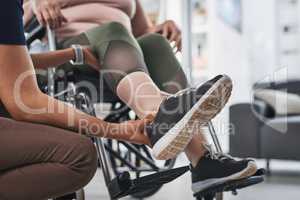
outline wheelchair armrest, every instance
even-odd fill
[[[38,39],[42,39],[46,34],[46,28],[40,25],[36,17],[33,17],[28,24],[24,27],[26,35],[26,42],[27,46],[30,46],[33,41]]]

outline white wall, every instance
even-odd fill
[[[220,20],[215,9],[217,0],[212,0],[210,8],[211,14],[211,33],[212,31],[211,42],[212,46],[210,54],[210,61],[212,65],[212,69],[213,73],[227,73],[233,78],[235,85],[233,96],[231,103],[242,102],[249,102],[251,99],[251,88],[252,84],[258,81],[284,79],[300,78],[300,56],[292,62],[286,62],[289,64],[284,64],[279,59],[278,52],[279,36],[278,22],[279,20],[276,14],[276,2],[285,0],[242,0],[243,12],[243,32],[239,33]]]
[[[259,81],[267,81],[279,79],[294,78],[300,77],[300,61],[298,68],[297,64],[290,66],[281,66],[278,56],[278,33],[279,31],[277,26],[278,20],[276,17],[276,2],[286,0],[242,0],[242,10],[243,20],[242,18],[243,28],[242,33],[238,32],[228,25],[223,22],[217,15],[217,8],[216,4],[218,0],[208,0],[209,4],[209,27],[210,31],[209,38],[209,55],[210,77],[215,75],[224,73],[229,75],[233,79],[234,85],[233,93],[229,105],[236,103],[252,101],[252,84]],[[229,106],[227,106],[215,122],[219,133],[224,135],[221,139],[225,149],[228,149],[228,130],[229,122],[228,118],[229,114]],[[180,24],[182,16],[180,12],[180,0],[167,0],[168,15],[165,17],[173,19]],[[283,67],[288,67],[286,68],[282,70]]]
[[[253,81],[253,77],[254,71],[258,71],[250,65],[252,61],[249,55],[251,51],[252,42],[248,41],[253,36],[247,32],[252,28],[252,23],[254,23],[252,17],[252,10],[256,10],[251,8],[255,6],[258,0],[244,0],[243,9],[243,31],[241,34],[226,24],[217,16],[216,9],[216,0],[212,0],[211,6],[211,32],[212,34],[210,43],[212,44],[210,61],[212,68],[213,73],[225,73],[231,76],[234,82],[234,90],[232,98],[231,103],[242,102],[249,102],[251,98],[250,90],[251,88],[251,84]],[[264,64],[257,64],[257,66],[262,65]],[[258,14],[256,11],[254,15]],[[268,1],[270,0],[263,0]]]
[[[273,21],[267,18],[273,16],[271,7],[267,6],[272,0],[243,0],[243,9],[242,13],[243,17],[243,27],[242,34],[226,24],[217,16],[216,7],[217,0],[212,0],[210,3],[210,27],[211,31],[210,40],[210,61],[211,73],[215,75],[216,74],[224,73],[229,75],[233,79],[234,87],[232,97],[229,104],[217,119],[216,122],[218,133],[222,135],[221,139],[224,149],[228,151],[229,143],[228,139],[229,113],[229,105],[242,102],[251,102],[252,98],[252,84],[263,77],[270,71],[273,64],[270,60],[275,60],[272,51],[274,42],[269,38],[273,31],[273,25],[268,22]]]
[[[225,73],[232,77],[234,84],[233,94],[229,104],[252,101],[252,84],[259,81],[274,81],[280,79],[285,79],[300,78],[300,61],[299,63],[293,61],[292,64],[282,65],[278,57],[278,38],[279,30],[277,25],[278,21],[276,17],[276,1],[285,1],[283,0],[242,0],[243,12],[243,30],[241,34],[220,20],[216,12],[216,4],[218,0],[210,0],[210,27],[211,31],[210,40],[210,58],[211,74]],[[229,123],[229,109],[227,107],[218,118],[217,121],[219,132],[225,136],[221,138],[225,149],[228,149],[228,130],[224,129]]]

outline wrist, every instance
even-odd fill
[[[106,137],[119,140],[128,140],[129,137],[127,131],[128,131],[126,127],[124,127],[124,124],[120,123],[108,123],[107,121],[106,134],[104,137]]]
[[[82,46],[78,45],[72,45],[71,47],[73,51],[73,59],[70,60],[71,64],[74,65],[83,65],[84,63],[84,52]]]

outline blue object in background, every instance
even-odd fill
[[[217,9],[218,15],[224,22],[232,27],[236,30],[240,32],[242,31],[242,9],[241,0],[217,0]]]

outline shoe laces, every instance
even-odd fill
[[[224,161],[229,160],[233,160],[235,159],[231,156],[227,154],[219,152],[216,152],[212,146],[213,145],[207,144],[203,144],[204,148],[207,150],[208,154],[206,156],[211,159],[214,160]]]
[[[179,97],[180,96],[181,96],[187,92],[193,89],[194,88],[188,88],[181,90],[174,94],[170,95],[165,99],[168,100]]]
[[[173,95],[171,96],[177,97],[175,96],[180,96],[187,92],[187,91],[191,91],[195,89],[196,88],[187,88],[182,90],[181,90],[176,93]]]

